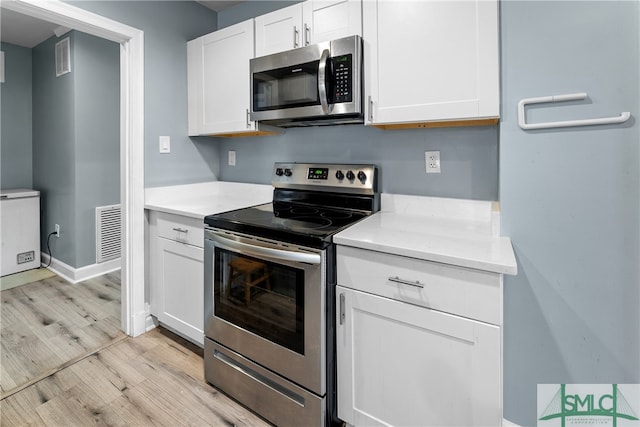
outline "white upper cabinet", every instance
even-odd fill
[[[255,18],[256,32],[255,44],[256,48],[256,56],[262,56],[312,44],[353,35],[362,35],[362,0],[308,0]]]
[[[190,136],[251,133],[256,131],[255,123],[249,121],[250,89],[249,60],[254,57],[254,28],[253,19],[228,27],[188,42],[188,131]]]
[[[302,3],[303,7],[304,29],[310,34],[308,44],[313,44],[332,40],[354,35],[362,35],[362,0],[309,0]]]
[[[363,2],[363,28],[365,75],[365,123],[375,125],[495,119],[499,117],[499,43],[498,0],[486,0],[435,1],[431,0],[409,1],[368,0]]]
[[[295,4],[255,18],[256,36],[255,34],[256,57],[258,57],[292,49],[301,46],[302,20],[302,4]]]

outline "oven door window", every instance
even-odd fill
[[[304,270],[243,255],[216,247],[215,252],[214,293],[214,315],[235,325],[300,354],[304,354]]]
[[[302,107],[320,105],[318,87],[318,67],[319,61],[313,61],[308,63],[266,71],[253,73],[254,111],[263,111],[286,108]]]

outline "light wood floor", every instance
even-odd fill
[[[202,349],[161,328],[134,339],[120,332],[120,276],[117,272],[74,285],[56,276],[2,292],[0,325],[1,335],[0,385],[2,393],[0,404],[0,426],[22,425],[83,426],[90,425],[162,425],[265,426],[269,424],[204,382]]]
[[[269,426],[266,422],[204,382],[202,350],[161,328],[157,328],[139,337],[124,339],[93,355],[88,357],[5,399],[0,402],[0,423],[3,427],[25,425],[83,426],[94,425],[129,426],[163,425],[168,426],[198,425],[207,426]]]
[[[0,376],[0,390],[4,398],[29,383],[88,353],[92,352],[117,339],[123,339],[125,335],[120,331],[120,273],[116,272],[75,284],[70,283],[57,276],[45,279],[1,292],[0,319],[0,349],[1,353]]]

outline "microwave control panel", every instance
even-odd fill
[[[352,55],[350,54],[333,57],[331,58],[334,74],[333,103],[352,102],[352,88],[353,82],[352,69],[353,71],[352,62]]]

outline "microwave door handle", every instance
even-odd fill
[[[331,111],[332,107],[328,102],[328,97],[326,81],[327,63],[329,59],[330,54],[329,50],[325,49],[322,53],[319,64],[318,69],[318,88],[320,101],[323,113],[328,115]]]

